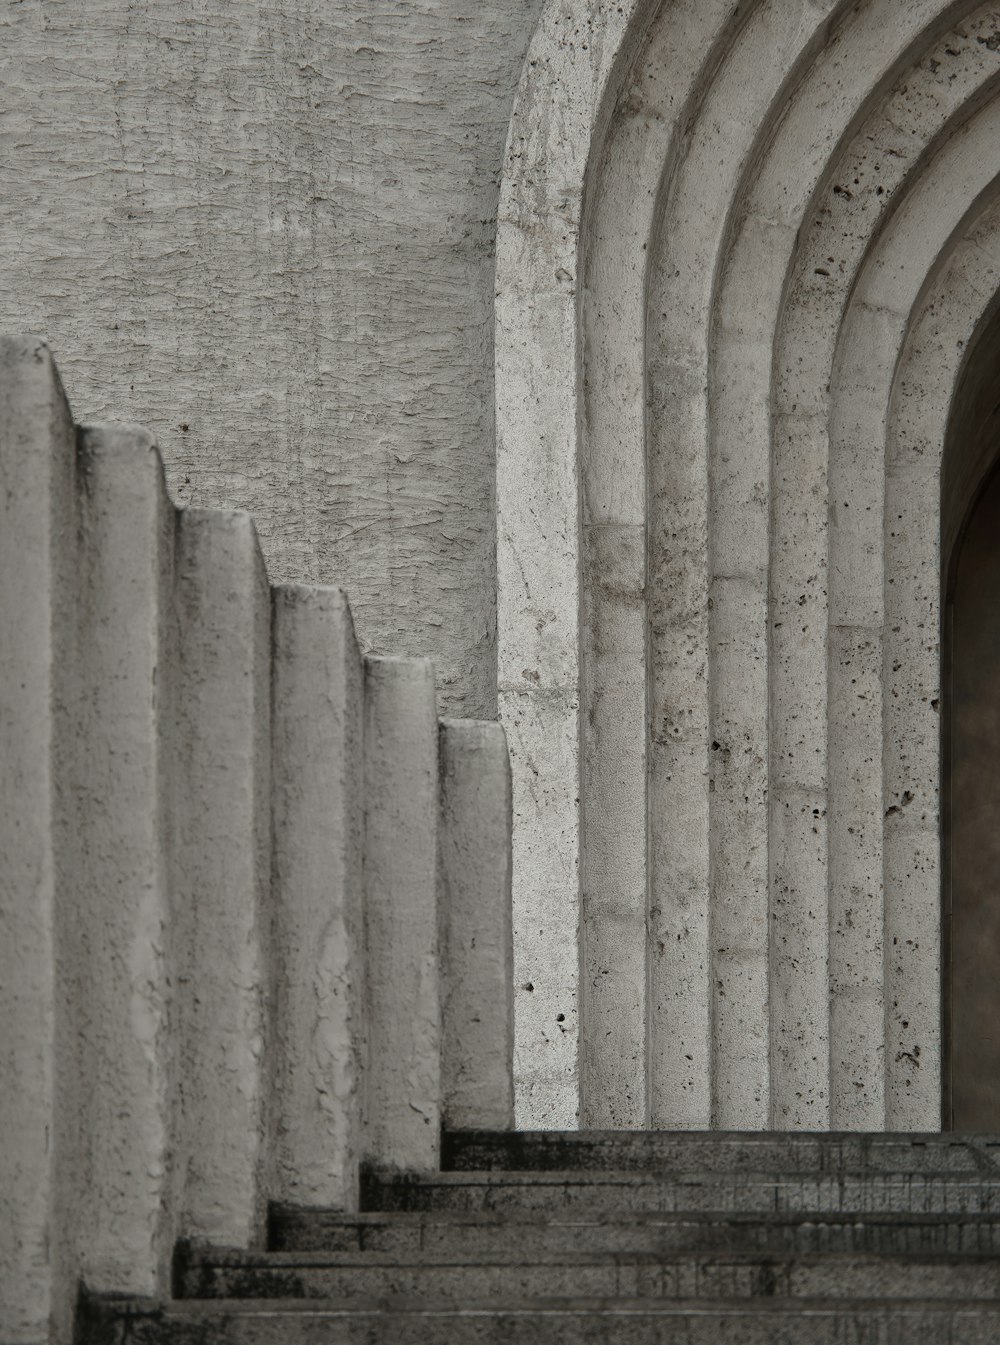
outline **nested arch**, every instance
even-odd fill
[[[899,753],[904,731],[926,741],[925,705],[906,720],[934,641],[918,633],[928,613],[893,567],[906,564],[888,513],[901,479],[892,464],[894,413],[928,287],[963,247],[962,218],[998,171],[993,107],[1000,63],[992,7],[927,0],[667,2],[653,7],[552,7],[530,55],[511,132],[498,240],[497,331],[499,664],[501,706],[514,754],[520,1123],[744,1127],[933,1128],[939,1115],[937,992],[911,993],[912,973],[939,975],[937,755]],[[909,890],[921,924],[917,952],[892,955]],[[915,769],[930,771],[920,810],[901,803]],[[934,487],[919,486],[908,503],[937,520]],[[894,665],[916,670],[902,699]],[[909,1066],[922,1037],[922,1073]]]

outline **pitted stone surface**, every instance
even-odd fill
[[[582,615],[577,722],[582,759],[525,751],[515,767],[515,903],[559,915],[545,930],[556,980],[579,996],[581,1119],[585,1123],[937,1127],[940,1089],[939,828],[938,470],[959,360],[997,288],[986,256],[981,279],[957,264],[994,197],[998,24],[991,4],[772,2],[733,13],[722,3],[691,9],[679,0],[650,15],[626,9],[597,80],[551,40],[565,14],[539,30],[540,63],[522,78],[500,228],[498,398],[510,476],[499,497],[500,578],[501,660],[513,672],[534,590],[553,592]],[[907,373],[935,305],[965,314],[965,333],[941,349],[944,370],[925,357],[926,394]],[[518,1017],[522,1120],[550,1123],[527,1047],[544,1022]],[[550,135],[515,135],[548,97],[577,104]],[[553,257],[586,280],[579,310],[553,290],[544,269]],[[528,865],[547,839],[564,872],[560,895]],[[560,686],[560,737],[571,735],[573,708]],[[892,462],[901,443],[920,460],[903,473]],[[627,533],[636,555],[624,572],[617,542]],[[578,475],[579,514],[566,493]],[[970,449],[968,479],[983,466]],[[558,213],[546,192],[559,180]],[[579,890],[579,933],[570,917]]]

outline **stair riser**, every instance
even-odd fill
[[[586,1169],[592,1171],[651,1171],[731,1173],[773,1171],[789,1174],[835,1175],[862,1172],[870,1174],[947,1172],[976,1174],[989,1171],[995,1162],[1000,1176],[1000,1142],[978,1139],[973,1143],[948,1136],[905,1137],[872,1135],[771,1135],[679,1134],[675,1132],[591,1133],[566,1134],[512,1132],[492,1135],[444,1133],[441,1166],[446,1171],[499,1171],[544,1172]]]
[[[405,1254],[420,1251],[474,1255],[517,1249],[524,1253],[560,1253],[568,1246],[585,1253],[640,1253],[665,1254],[688,1252],[802,1254],[830,1253],[895,1254],[1000,1254],[1000,1222],[834,1222],[764,1219],[747,1221],[671,1218],[665,1221],[638,1220],[559,1223],[470,1223],[414,1219],[406,1223],[349,1223],[305,1215],[273,1225],[273,1250],[295,1252],[376,1252]]]
[[[955,1215],[970,1214],[1000,1214],[1000,1184],[929,1178],[891,1180],[874,1178],[776,1180],[744,1178],[689,1183],[668,1180],[603,1183],[600,1179],[544,1183],[437,1183],[432,1177],[419,1182],[384,1181],[369,1177],[363,1189],[364,1209],[381,1212],[535,1214],[552,1218],[572,1214],[612,1217],[617,1213],[652,1213],[719,1212],[735,1214],[785,1214],[843,1212],[861,1216],[878,1213]]]
[[[81,1332],[79,1345],[847,1345],[994,1345],[1000,1337],[1000,1307],[971,1305],[963,1309],[914,1306],[910,1308],[789,1308],[759,1311],[664,1306],[639,1310],[482,1312],[417,1311],[402,1313],[359,1312],[276,1312],[258,1315],[169,1313],[145,1317],[91,1319]]]
[[[363,1265],[303,1268],[194,1268],[181,1287],[183,1298],[323,1299],[344,1301],[393,1297],[461,1303],[555,1297],[684,1299],[823,1298],[836,1300],[878,1298],[963,1300],[1000,1298],[1000,1265],[906,1265],[883,1263],[773,1265],[766,1263],[686,1262],[665,1264],[647,1260],[610,1260],[604,1264],[566,1264],[374,1266]]]

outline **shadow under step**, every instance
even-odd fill
[[[1000,1257],[850,1256],[769,1257],[713,1254],[661,1256],[646,1253],[588,1254],[566,1247],[562,1254],[492,1253],[488,1258],[450,1253],[255,1253],[203,1249],[189,1254],[176,1279],[175,1295],[189,1299],[306,1299],[348,1301],[411,1298],[445,1303],[504,1302],[541,1298],[754,1300],[760,1298],[845,1300],[862,1299],[1000,1300]]]
[[[784,1174],[806,1174],[954,1172],[1000,1174],[1000,1136],[983,1135],[834,1132],[578,1131],[494,1132],[445,1130],[442,1135],[441,1166],[444,1171],[494,1171],[545,1172],[575,1170],[618,1171],[780,1172]]]
[[[532,1255],[558,1254],[571,1247],[577,1252],[670,1254],[688,1252],[799,1254],[851,1253],[862,1254],[1000,1254],[1000,1215],[962,1215],[952,1218],[930,1215],[873,1214],[863,1217],[835,1212],[824,1214],[640,1214],[600,1217],[572,1216],[541,1219],[478,1214],[367,1213],[349,1216],[337,1211],[276,1205],[271,1209],[269,1246],[280,1252],[378,1252],[407,1255],[418,1252],[482,1255],[509,1249]]]
[[[186,1303],[92,1302],[81,1311],[77,1345],[591,1345],[779,1345],[868,1345],[994,1345],[1000,1337],[1000,1303],[986,1302],[943,1303],[939,1301],[875,1302],[783,1301],[774,1299],[755,1303],[527,1300],[506,1305],[456,1305],[415,1302],[332,1304],[315,1301]]]

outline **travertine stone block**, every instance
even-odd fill
[[[273,592],[273,885],[276,983],[275,1034],[278,1069],[275,1124],[277,1196],[292,1203],[357,1208],[357,1167],[362,1153],[366,1040],[363,887],[364,796],[363,791],[363,670],[347,598],[339,589],[281,586]]]
[[[75,733],[75,884],[65,918],[79,971],[78,1024],[75,1035],[80,1115],[88,1137],[87,1181],[82,1191],[79,1266],[86,1283],[103,1291],[149,1295],[166,1291],[177,1225],[171,1168],[172,1130],[178,1082],[172,1003],[175,974],[170,876],[169,756],[172,750],[174,662],[172,587],[175,512],[167,496],[160,457],[150,433],[138,427],[87,424],[79,429],[79,510],[81,543],[77,576],[77,723]]]
[[[565,781],[575,779],[579,760],[579,696],[574,692],[500,692],[500,710],[508,741],[513,769],[514,869],[522,878],[513,890],[516,1116],[519,1128],[530,1122],[538,1128],[576,1128],[579,1114],[578,1021],[580,908],[578,884],[578,795],[566,792]]]
[[[654,884],[650,894],[648,937],[648,989],[650,1126],[683,1129],[707,1128],[711,1122],[712,1043],[711,1038],[710,918],[708,856],[708,752],[705,740],[707,705],[695,703],[691,708],[696,730],[689,737],[679,725],[676,738],[658,734],[650,746],[650,858]],[[707,700],[707,687],[701,686],[701,701]]]
[[[65,948],[60,928],[72,866],[64,823],[68,802],[57,734],[66,729],[72,711],[68,674],[74,660],[71,577],[75,568],[74,437],[71,416],[46,343],[38,338],[25,337],[0,340],[0,467],[5,485],[0,495],[0,771],[0,926],[4,932],[0,953],[0,1135],[0,1184],[5,1212],[0,1227],[0,1338],[24,1345],[44,1345],[51,1325],[68,1339],[75,1230],[71,1209],[80,1130],[68,1084],[73,1055],[57,1051],[57,1035],[74,1014],[72,949]]]
[[[646,1044],[647,1029],[646,992],[647,887],[646,862],[646,708],[645,529],[627,524],[608,524],[585,529],[585,557],[589,580],[584,591],[583,683],[590,712],[581,719],[582,758],[581,807],[586,823],[586,841],[581,858],[581,894],[584,928],[581,962],[581,1031],[587,1047],[581,1054],[581,1124],[585,1127],[644,1126],[647,1115]]]
[[[831,626],[829,634],[830,681],[829,700],[829,916],[830,1072],[830,1122],[832,1129],[880,1130],[884,1124],[884,1023],[882,1009],[884,909],[883,886],[883,695],[883,645],[881,628]]]
[[[771,1103],[771,1126],[779,1130],[826,1129],[829,1125],[829,1027],[826,792],[815,789],[786,787],[773,790],[771,821],[772,874],[770,904],[769,984]]]
[[[369,1060],[367,1157],[401,1168],[431,1170],[437,1165],[441,1116],[439,941],[437,905],[438,738],[433,665],[429,661],[369,657],[365,663],[365,913],[368,962]]]
[[[710,721],[710,849],[711,877],[709,943],[711,962],[713,1058],[712,1062],[713,1126],[725,1129],[763,1129],[769,1124],[770,1070],[768,1011],[769,979],[767,686],[767,605],[762,578],[717,578],[712,585]]]
[[[253,524],[247,514],[192,510],[181,513],[177,546],[176,596],[180,655],[175,776],[177,906],[181,1016],[181,1067],[184,1079],[178,1159],[186,1171],[183,1232],[220,1243],[251,1245],[262,1237],[267,1178],[268,1098],[273,1094],[267,1026],[271,997],[270,938],[270,594]]]
[[[941,891],[940,840],[937,830],[908,823],[904,816],[895,815],[886,821],[885,846],[885,1009],[886,1129],[901,1131],[939,1130],[941,1122]]]
[[[511,898],[511,794],[509,761],[503,728],[498,724],[446,719],[440,726],[440,804],[438,850],[438,894],[441,947],[442,1029],[441,1068],[443,1122],[452,1129],[507,1129],[513,1126],[513,964]]]

